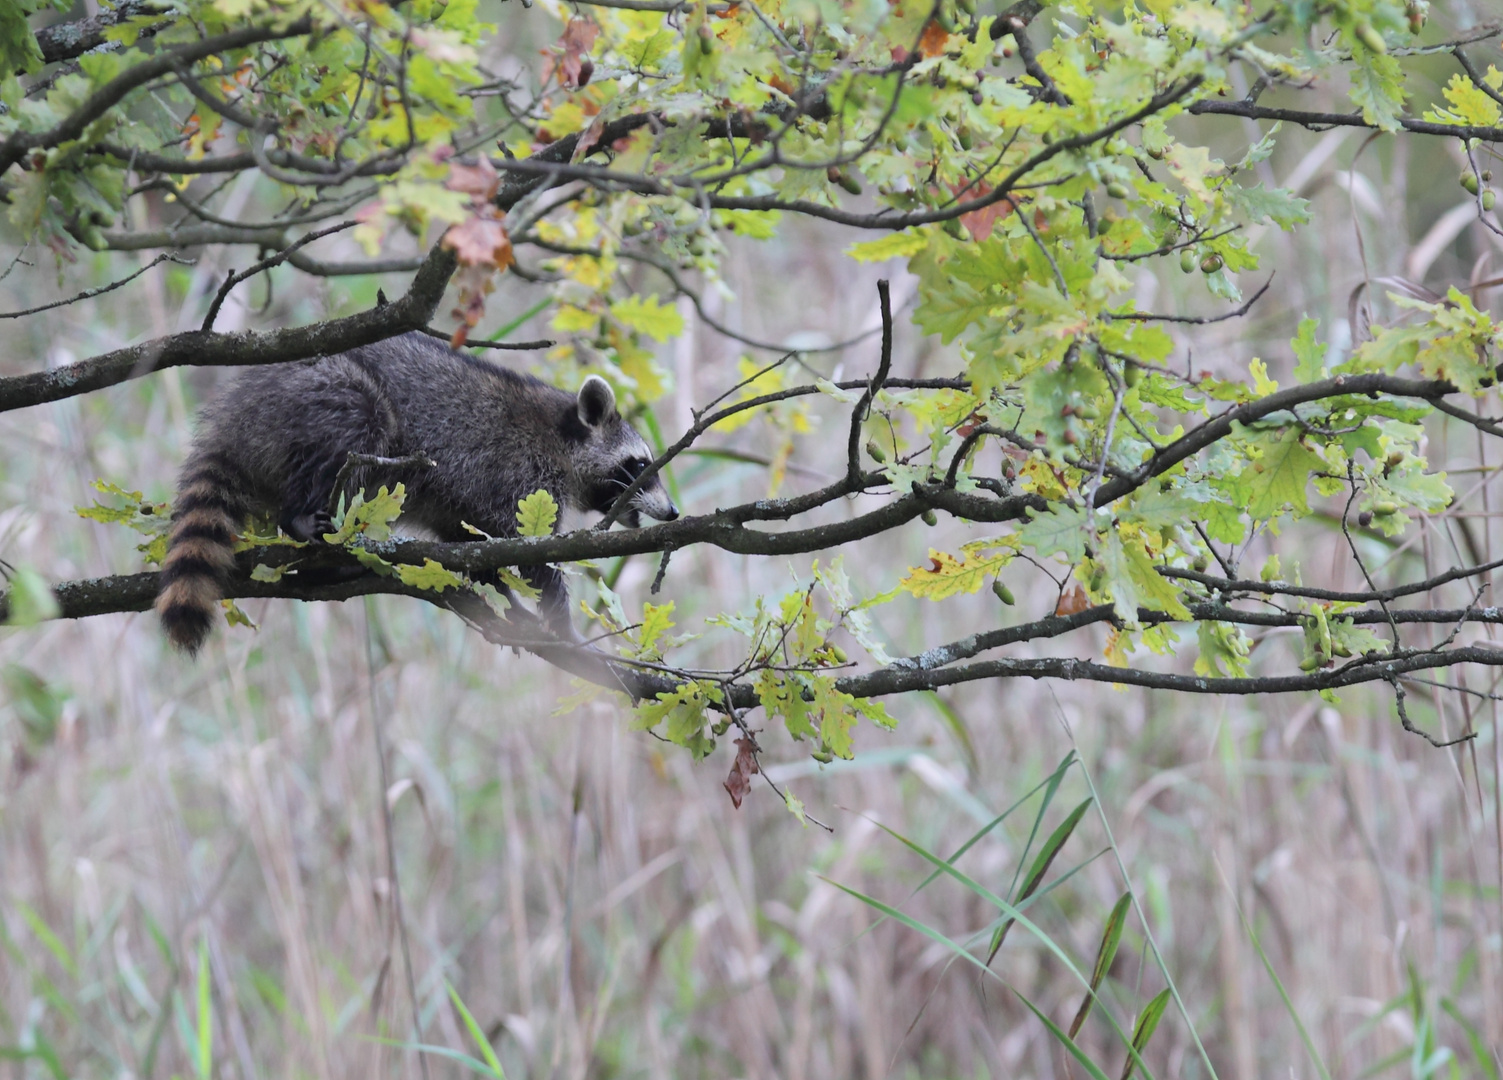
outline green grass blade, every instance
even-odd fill
[[[1148,945],[1185,1023],[1202,1062],[1211,1080],[1218,1080],[1218,1074],[1178,989],[1137,895],[1133,893],[1133,905],[1138,915]],[[1120,874],[1130,891],[1132,879],[1115,839],[1110,823],[1103,808],[1090,771],[1082,760],[1081,773],[1096,801],[1097,814]]]
[[[379,1037],[364,1036],[362,1037],[382,1045],[428,1054],[448,1059],[460,1064],[484,1076],[495,1077],[488,1064],[468,1054],[447,1047]]]
[[[1070,751],[1051,774],[1036,785],[976,832],[948,857],[946,863],[952,865],[977,843],[984,838],[1041,789],[1048,785],[1057,786],[1064,773],[1074,762],[1074,752]],[[934,870],[915,890],[915,895],[939,877],[944,871]]]
[[[0,1061],[10,1060],[20,1063],[33,1059],[43,1061],[54,1080],[70,1080],[55,1052],[47,1041],[38,1034],[36,1041],[37,1045],[35,1049],[25,1050],[15,1047],[0,1047]]]
[[[1233,900],[1242,924],[1279,995],[1286,1011],[1296,1028],[1298,1034],[1321,1080],[1331,1080],[1331,1076],[1312,1039],[1293,1005],[1287,992],[1251,925],[1242,910],[1240,903],[1233,893]],[[1229,883],[1225,883],[1229,891],[1230,887]]]
[[[1170,991],[1166,988],[1153,998],[1140,1015],[1134,1027],[1129,1054],[1120,1080],[1130,1080],[1135,1064],[1142,1064],[1142,1054],[1161,1020],[1171,996]]]
[[[1014,992],[1065,1048],[1082,1066],[1094,1080],[1109,1080],[1106,1075],[1076,1044],[1073,1039],[1055,1024],[1024,995],[1014,988]]]
[[[1076,1037],[1087,1018],[1104,979],[1116,955],[1132,898],[1130,892],[1124,892],[1114,906],[1107,920],[1091,976],[1089,991],[1083,1000],[1069,1030],[1070,1038]]]
[[[505,1080],[504,1070],[484,1031],[465,1005],[454,987],[446,981],[446,985],[451,1001],[463,1020],[472,1038],[476,1043],[496,1080]]]
[[[199,1080],[210,1080],[212,1065],[213,1034],[212,1029],[212,1010],[209,955],[206,939],[200,941],[197,995],[197,1032],[195,1064]]]
[[[1037,890],[1054,859],[1064,844],[1069,838],[1092,802],[1092,798],[1087,798],[1055,829],[1037,855],[1026,879],[1023,888],[1016,898],[1019,902],[1026,900]],[[995,933],[991,943],[987,962],[990,963],[1000,949],[1011,927],[1011,922],[1004,922]]]
[[[879,823],[879,827],[919,855],[938,866],[940,870],[995,906],[1006,916],[1017,921],[1040,941],[1061,964],[1088,989],[1089,983],[1070,958],[1053,940],[1023,914],[1021,910],[999,897],[923,848]],[[935,929],[863,893],[821,876],[822,880],[948,948],[982,970],[998,978],[988,965],[961,945]],[[1103,1015],[1132,1052],[1130,1039],[1107,1008],[1103,1007]],[[1144,1067],[1145,1075],[1152,1079],[1152,1074]]]
[[[74,960],[69,949],[38,914],[25,902],[16,900],[16,907],[33,934],[52,955],[70,976],[76,979],[78,974]]]
[[[997,895],[915,843],[890,828],[879,823],[879,827],[920,856],[938,866],[940,870],[995,907],[1005,916],[1018,922],[1038,938],[1049,950],[1083,986],[1089,986],[1088,981],[1065,952],[1045,933],[1015,906]],[[980,964],[980,959],[972,957]]]
[[[935,691],[923,691],[920,695],[935,709],[960,747],[969,773],[974,777],[979,765],[979,760],[972,738],[964,720],[956,710]],[[1067,761],[1073,755],[1067,755]]]
[[[937,930],[886,904],[868,895],[820,875],[820,879],[877,910],[887,916],[945,946],[958,956],[966,960],[981,970],[1000,980],[1000,978],[962,945]]]
[[[493,342],[499,342],[508,336],[529,320],[548,307],[552,300],[546,299],[538,302],[530,308],[501,327],[485,340]]]
[[[1076,760],[1072,749],[1062,760],[1051,775],[1045,778],[974,833],[947,858],[946,863],[952,865],[1043,788],[1052,783],[1057,784],[1060,777]],[[910,899],[926,888],[943,874],[944,870],[934,870],[910,893]],[[860,933],[863,935],[870,932],[882,923],[878,920]]]
[[[1356,1075],[1355,1080],[1365,1080],[1369,1077],[1377,1075],[1409,1059],[1410,1047],[1402,1047],[1391,1054],[1369,1065]]]
[[[1062,781],[1064,772],[1063,765],[1075,755],[1073,750],[1066,755],[1065,761],[1046,781],[1046,788],[1044,796],[1021,855],[1012,881],[1009,885],[1008,892],[1010,896],[1014,894],[1023,865],[1031,851],[1044,817]]]
[[[1466,1019],[1455,1004],[1450,998],[1442,998],[1440,1003],[1441,1009],[1461,1027],[1468,1040],[1473,1055],[1477,1060],[1487,1080],[1500,1080],[1499,1073],[1485,1040],[1475,1026]]]

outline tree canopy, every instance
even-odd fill
[[[850,755],[855,723],[893,724],[882,698],[982,679],[1087,679],[1198,694],[1322,693],[1368,682],[1392,686],[1405,728],[1404,685],[1455,665],[1503,665],[1503,655],[1470,632],[1503,616],[1482,598],[1497,562],[1460,547],[1450,568],[1379,578],[1368,541],[1419,537],[1454,505],[1456,486],[1427,462],[1427,421],[1439,413],[1487,440],[1503,432],[1474,402],[1494,385],[1502,335],[1479,279],[1442,288],[1366,275],[1340,328],[1304,319],[1282,353],[1234,372],[1187,356],[1210,324],[1250,317],[1279,268],[1258,253],[1259,236],[1308,224],[1309,204],[1262,168],[1290,131],[1359,128],[1378,147],[1455,148],[1473,219],[1500,237],[1489,168],[1503,134],[1503,73],[1476,57],[1497,52],[1498,29],[1434,25],[1420,0],[1262,4],[1144,0],[1126,5],[798,0],[516,0],[482,12],[476,0],[122,0],[87,18],[49,22],[43,0],[0,9],[0,197],[33,274],[102,252],[160,252],[157,261],[226,246],[240,268],[216,278],[199,327],[0,379],[0,410],[25,409],[180,366],[284,363],[420,330],[484,352],[530,348],[564,386],[600,372],[661,447],[645,481],[715,434],[755,421],[768,432],[769,495],[629,532],[602,526],[554,535],[551,507],[520,507],[518,535],[448,545],[391,536],[400,485],[342,508],[334,544],[295,550],[277,536],[247,533],[227,607],[242,597],[330,598],[402,592],[454,610],[499,644],[519,646],[632,701],[636,724],[703,756],[734,726],[755,747],[744,713],[756,708],[822,760]],[[877,331],[844,347],[862,366],[829,371],[819,351],[756,339],[719,323],[708,300],[733,245],[774,239],[809,218],[845,230],[844,257],[906,273],[912,293],[896,311],[886,283],[870,299]],[[602,578],[575,585],[592,621],[589,645],[562,642],[472,577],[506,567],[658,555],[656,590],[673,591],[672,553],[696,546],[802,560],[803,580],[694,630],[741,641],[733,667],[699,667],[668,602],[629,609]],[[406,292],[357,313],[298,326],[222,327],[226,298],[265,286],[283,264],[312,277],[407,274]],[[679,296],[747,351],[680,436],[652,412],[672,381],[658,348],[684,331]],[[156,591],[156,572],[51,584],[21,566],[2,605],[11,622],[147,609]],[[950,605],[990,588],[998,616],[907,656],[892,655],[872,614],[901,596]],[[1311,520],[1338,529],[1364,576],[1361,589],[1319,588],[1260,552],[1259,539]],[[921,530],[945,517],[977,528],[868,595],[856,592],[842,564],[895,530]],[[138,495],[125,475],[86,516],[139,529],[148,564],[161,558],[167,507]],[[826,483],[805,486],[785,468],[816,402],[840,419],[839,456]],[[1140,308],[1140,277],[1166,268],[1191,276],[1201,297],[1183,311]],[[903,320],[947,346],[945,375],[913,375],[894,341]],[[545,306],[518,313],[487,303],[506,274],[547,285]],[[1053,609],[1012,618],[1013,588],[1024,574],[1051,578]],[[1095,623],[1111,627],[1099,656],[1041,645]],[[271,186],[279,209],[261,218],[245,213],[245,183]],[[1280,629],[1301,646],[1252,655],[1255,636]],[[507,340],[539,314],[551,328],[548,341]],[[308,570],[358,565],[365,575],[319,581]],[[524,63],[512,40],[542,44],[540,61]],[[128,288],[144,268],[77,295]]]

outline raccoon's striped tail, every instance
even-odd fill
[[[191,654],[196,653],[210,634],[223,593],[226,576],[234,560],[235,535],[247,516],[246,483],[238,467],[218,454],[193,455],[181,476],[155,607],[171,643]]]

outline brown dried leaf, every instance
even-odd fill
[[[961,215],[959,219],[975,241],[984,242],[989,238],[996,222],[1011,214],[1020,203],[1012,196],[1005,196],[989,206]],[[978,183],[966,190],[961,184],[952,184],[952,194],[967,201],[985,197],[995,189],[984,183]]]
[[[919,42],[919,49],[923,56],[930,59],[943,55],[947,50],[951,35],[940,26],[938,22],[931,20],[925,28]]]
[[[598,143],[604,132],[605,125],[603,116],[597,116],[586,131],[579,138],[576,145],[572,160],[577,161],[581,160],[591,153]]]
[[[575,88],[583,85],[589,79],[581,79],[584,62],[599,32],[599,28],[591,19],[573,18],[567,25],[559,43],[563,48],[563,57],[556,62],[560,80],[564,86]]]
[[[759,768],[755,754],[756,748],[755,742],[747,737],[735,740],[738,750],[736,759],[724,784],[735,808],[739,809],[751,786],[750,777],[758,773]]]
[[[477,214],[460,223],[450,227],[443,239],[444,246],[456,254],[461,264],[503,269],[513,262],[512,247],[502,222],[486,214]]]
[[[481,155],[474,164],[467,164],[456,160],[450,163],[450,173],[445,185],[449,190],[470,195],[482,203],[487,203],[494,197],[499,186],[499,175],[488,159]]]
[[[1089,601],[1081,585],[1077,584],[1062,594],[1056,606],[1055,615],[1060,616],[1067,616],[1086,610],[1089,606]]]

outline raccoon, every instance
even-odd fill
[[[640,434],[620,416],[610,383],[592,374],[575,395],[456,350],[417,332],[345,353],[249,370],[201,414],[196,438],[181,474],[156,607],[170,641],[193,654],[209,635],[233,556],[234,537],[251,514],[273,514],[282,530],[300,541],[318,540],[329,528],[326,509],[349,452],[390,458],[425,453],[435,464],[428,468],[357,467],[348,474],[347,492],[401,481],[407,486],[401,524],[412,523],[444,542],[475,539],[462,522],[497,537],[515,536],[517,502],[538,489],[547,489],[563,509],[603,513],[653,459]],[[542,593],[540,605],[554,632],[573,637],[563,576],[553,567],[523,568]],[[640,513],[661,521],[674,520],[679,511],[656,477],[634,497],[623,523],[636,528]]]

